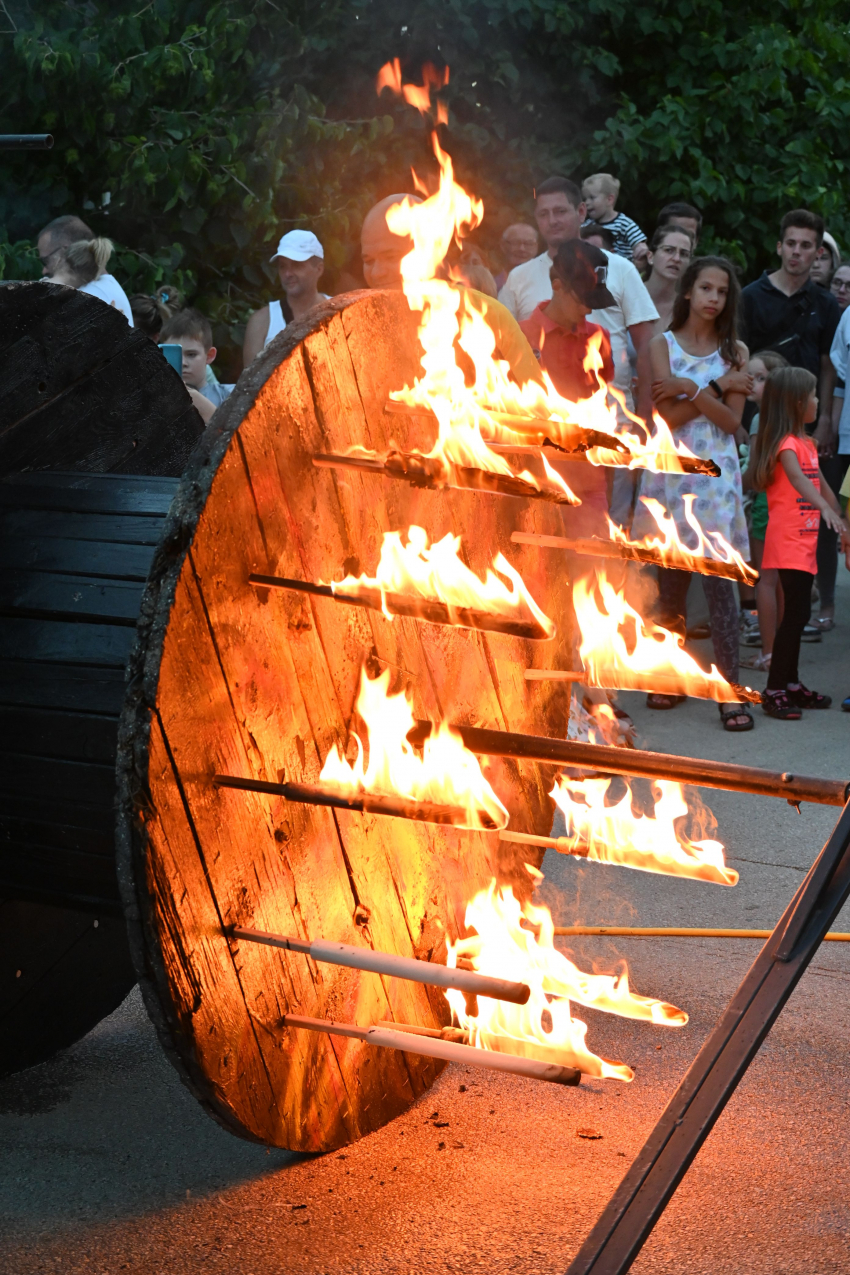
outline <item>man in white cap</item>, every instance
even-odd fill
[[[326,294],[318,292],[317,285],[324,268],[324,253],[320,240],[310,231],[299,229],[288,232],[282,237],[271,262],[277,265],[279,277],[293,321],[299,320],[323,299],[327,299]],[[252,314],[247,324],[243,347],[243,366],[247,367],[261,350],[287,325],[280,300],[274,300]]]

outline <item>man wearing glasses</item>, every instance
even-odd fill
[[[89,227],[77,216],[66,215],[55,219],[42,229],[38,236],[37,242],[43,277],[48,279],[52,277],[61,264],[67,249],[70,245],[81,240],[91,240],[96,237]],[[77,289],[97,297],[120,311],[132,328],[133,320],[129,299],[120,284],[111,274],[104,272],[97,278]]]

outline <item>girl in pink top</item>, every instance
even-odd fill
[[[838,503],[820,471],[816,446],[805,429],[817,419],[816,378],[803,368],[787,367],[771,371],[764,389],[754,455],[752,486],[767,493],[769,516],[764,545],[762,569],[777,569],[784,593],[784,613],[775,638],[763,708],[768,715],[784,720],[799,720],[803,708],[828,709],[831,698],[808,689],[799,681],[798,664],[801,635],[810,616],[812,587],[817,568],[816,551],[820,520],[849,539]]]

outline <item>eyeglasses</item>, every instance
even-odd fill
[[[62,248],[57,248],[48,253],[45,257],[39,254],[39,260],[43,267],[49,267],[49,264],[56,255],[62,251]]]
[[[846,281],[840,280],[833,280],[832,285],[832,290],[835,292],[839,292],[850,291],[850,280]]]

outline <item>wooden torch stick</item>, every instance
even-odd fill
[[[743,939],[768,939],[772,934],[773,930],[751,929],[698,928],[652,927],[579,926],[571,927],[554,927],[555,936],[599,936],[644,937],[720,938]],[[828,932],[824,937],[825,941],[850,942],[850,933],[842,932]]]
[[[469,814],[464,808],[429,802],[420,802],[402,795],[394,796],[357,791],[351,794],[344,794],[320,785],[277,783],[249,778],[218,774],[213,777],[214,786],[283,797],[287,801],[418,821],[464,827]],[[479,810],[478,815],[482,830],[493,830],[496,826],[486,811]]]
[[[603,669],[594,674],[586,670],[580,673],[573,670],[525,669],[525,679],[529,681],[579,681],[591,686],[617,689],[634,690],[715,700],[726,703],[725,686],[695,679],[689,685],[689,680],[674,673],[657,673],[633,674]],[[733,682],[727,682],[730,693],[728,702],[748,702],[759,705],[762,701],[761,693]]]
[[[802,801],[842,807],[850,797],[850,784],[847,780],[815,777],[714,760],[508,732],[453,723],[466,747],[478,755],[508,757],[521,761],[593,769],[606,774],[615,773],[657,779],[669,779],[688,784],[775,797],[797,805]],[[430,721],[418,721],[407,737],[413,745],[421,745],[435,727]]]
[[[243,927],[235,927],[228,932],[235,938],[309,955],[317,961],[403,979],[441,988],[449,988],[523,1006],[530,999],[530,989],[527,984],[494,978],[471,971],[444,966],[365,948],[356,947],[320,939],[309,941]]]
[[[535,1060],[473,1047],[468,1045],[380,1026],[362,1028],[352,1024],[287,1014],[283,1020],[285,1026],[338,1035],[360,1040],[364,1043],[464,1064],[573,1087],[579,1083],[581,1073],[573,1068],[545,1063]]]
[[[746,567],[744,571],[736,565],[698,555],[662,557],[657,550],[637,544],[592,538],[575,540],[563,537],[518,531],[513,531],[511,538],[513,543],[568,550],[577,555],[636,561],[653,565],[665,566],[700,574],[726,578],[750,584],[758,580],[758,573],[755,569]]]
[[[534,640],[547,640],[550,636],[536,620],[484,611],[464,606],[451,606],[439,599],[391,592],[373,587],[363,587],[359,593],[347,593],[328,585],[251,572],[247,580],[255,586],[294,591],[330,599],[343,604],[347,604],[439,625],[470,628]]]

